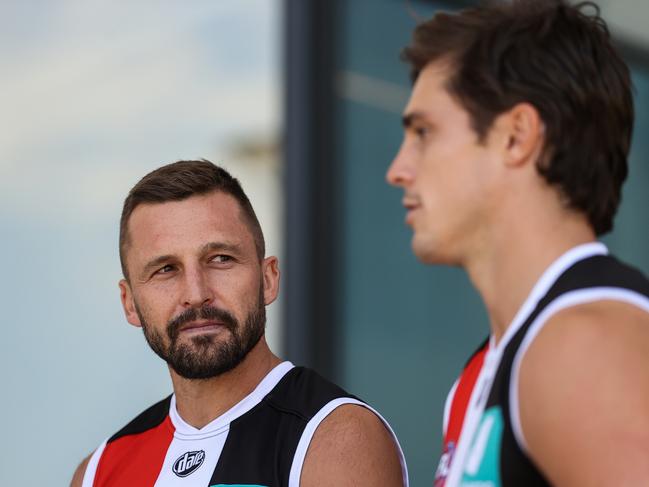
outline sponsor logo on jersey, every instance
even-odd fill
[[[439,462],[436,472],[433,487],[443,487],[448,476],[450,470],[450,466],[455,452],[455,442],[451,441],[445,445],[444,450]]]
[[[500,406],[493,406],[484,412],[477,431],[473,440],[466,460],[463,466],[463,474],[460,487],[500,487],[502,484],[500,476],[500,463],[504,420]]]
[[[198,469],[202,464],[205,458],[205,453],[202,449],[198,451],[193,451],[187,452],[180,456],[174,463],[172,469],[175,474],[180,477],[186,477]]]

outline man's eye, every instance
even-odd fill
[[[165,274],[173,271],[174,269],[175,268],[171,265],[165,265],[156,271],[157,274]]]
[[[429,129],[426,127],[415,127],[413,131],[417,137],[417,138],[422,139],[426,137],[429,133]]]
[[[231,256],[219,254],[219,255],[214,256],[211,260],[213,262],[219,263],[223,263],[228,262],[232,260],[232,258]]]

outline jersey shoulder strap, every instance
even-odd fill
[[[169,396],[148,408],[136,417],[106,441],[109,443],[128,435],[139,434],[158,426],[163,422],[168,415],[172,395]]]

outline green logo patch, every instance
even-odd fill
[[[465,462],[461,485],[463,487],[501,487],[501,482],[499,465],[503,431],[503,419],[501,407],[495,406],[485,411],[481,419],[480,424],[474,437],[467,457]]]

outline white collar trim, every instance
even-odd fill
[[[546,269],[534,286],[528,296],[519,309],[497,346],[498,349],[503,350],[507,345],[511,339],[527,319],[537,305],[541,298],[546,295],[549,290],[563,272],[577,262],[584,259],[597,255],[608,255],[608,248],[602,242],[591,242],[573,247],[558,258]],[[494,339],[493,334],[490,340],[490,349],[493,349]]]
[[[176,405],[176,395],[172,395],[169,412],[170,419],[175,429],[174,436],[180,439],[198,439],[215,435],[220,433],[228,429],[231,422],[249,411],[259,403],[279,382],[294,366],[291,362],[286,361],[281,363],[271,370],[262,380],[255,389],[238,403],[202,428],[198,429],[185,422],[178,413]]]

